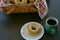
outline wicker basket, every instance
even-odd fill
[[[15,4],[8,6],[7,6],[4,8],[8,11],[5,13],[9,14],[14,13],[26,13],[33,12],[37,12],[39,11],[35,8],[34,4],[30,3],[28,4],[24,4],[20,5],[22,4],[14,5]]]
[[[24,0],[23,1],[25,1],[25,3],[19,4],[18,5],[15,3],[16,0],[7,0],[7,3],[11,3],[12,2],[13,4],[9,6],[7,6],[5,7],[5,10],[8,10],[6,11],[6,14],[11,14],[11,13],[29,13],[29,12],[38,12],[37,8],[35,7],[35,5],[34,5],[34,0],[29,0],[30,1],[30,3],[26,3],[26,1]],[[41,1],[41,0],[38,0],[38,1]],[[27,2],[29,2],[27,1]]]

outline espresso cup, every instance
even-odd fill
[[[55,35],[57,33],[57,29],[58,21],[57,19],[53,17],[49,17],[49,19],[48,17],[46,21],[45,28],[46,32],[52,35]]]

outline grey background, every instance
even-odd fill
[[[49,11],[46,17],[42,20],[40,20],[40,16],[39,18],[38,13],[30,13],[26,14],[28,13],[24,14],[26,13],[22,14],[17,13],[19,14],[15,14],[7,15],[8,19],[6,20],[9,22],[6,22],[5,26],[4,23],[0,24],[0,40],[24,40],[20,34],[20,30],[22,26],[26,23],[31,21],[35,21],[41,23],[44,27],[46,19],[49,17],[56,17],[59,21],[58,27],[58,31],[56,35],[54,36],[52,36],[47,33],[46,34],[46,30],[44,36],[40,39],[43,40],[60,40],[60,26],[59,28],[60,24],[60,0],[47,0],[48,5],[49,9]],[[5,18],[3,14],[2,17],[4,17]],[[1,19],[0,18],[0,20],[1,20]]]

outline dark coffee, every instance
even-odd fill
[[[50,25],[55,25],[56,23],[57,22],[53,19],[51,19],[46,22]]]

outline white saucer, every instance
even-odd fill
[[[24,24],[21,29],[21,35],[24,39],[29,40],[37,40],[41,39],[44,34],[44,30],[43,26],[39,23],[35,22],[30,22],[25,24]],[[42,29],[40,33],[41,34],[35,35],[37,36],[32,36],[28,35],[25,31],[26,26],[31,23],[35,23],[39,25],[40,25],[41,29]]]

